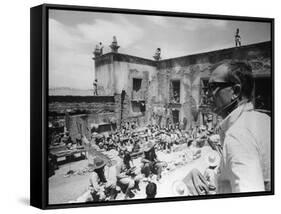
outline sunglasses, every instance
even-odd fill
[[[208,84],[208,91],[211,92],[215,91],[217,88],[221,89],[235,85],[233,83],[225,82],[212,82]]]

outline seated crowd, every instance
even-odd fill
[[[182,130],[178,124],[173,125],[171,124],[163,128],[157,125],[149,125],[140,129],[135,123],[129,123],[122,124],[121,128],[111,133],[104,135],[94,132],[91,135],[91,139],[86,138],[84,135],[79,135],[74,143],[68,132],[61,136],[56,140],[64,143],[69,150],[78,146],[84,146],[89,152],[90,148],[97,152],[90,157],[88,154],[91,171],[89,182],[89,190],[85,194],[78,198],[77,202],[88,202],[95,201],[114,200],[119,198],[124,199],[134,198],[138,191],[140,191],[140,182],[146,183],[145,192],[148,198],[154,198],[157,194],[157,182],[161,181],[163,168],[167,165],[164,161],[160,161],[157,156],[156,151],[161,151],[166,154],[173,152],[177,146],[185,144],[189,148],[196,147],[201,147],[206,140],[214,131],[208,130],[204,126],[198,127],[188,130]],[[193,155],[194,160],[201,156],[201,151],[196,149]],[[133,159],[140,157],[140,163],[134,164]]]
[[[196,136],[199,141],[193,140],[192,131],[183,131],[177,126],[166,128],[161,128],[156,125],[150,125],[142,129],[128,127],[124,127],[106,137],[97,133],[93,133],[90,141],[83,137],[83,143],[106,155],[107,158],[96,156],[90,161],[92,166],[93,171],[90,176],[89,194],[87,194],[78,200],[85,201],[92,201],[113,200],[117,198],[119,193],[123,192],[123,199],[133,198],[140,189],[139,182],[147,182],[146,189],[147,198],[152,198],[156,196],[157,192],[157,182],[159,182],[162,176],[163,167],[165,166],[165,162],[160,161],[157,156],[156,151],[160,150],[166,153],[171,153],[176,145],[185,144],[190,147],[194,141],[198,146],[200,141],[212,132],[206,130],[204,127],[200,128],[200,135]],[[135,166],[132,159],[141,156],[141,163]]]

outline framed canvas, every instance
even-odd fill
[[[274,18],[265,18],[186,13],[119,9],[94,7],[45,4],[31,8],[31,176],[30,185],[31,205],[43,209],[146,203],[233,197],[268,195],[274,194]]]

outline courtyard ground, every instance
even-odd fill
[[[90,172],[85,171],[83,173],[81,170],[87,168],[88,164],[88,159],[61,165],[60,167],[53,176],[49,178],[49,204],[58,204],[67,203],[70,201],[76,201],[78,197],[84,194],[88,189]],[[201,157],[197,159],[184,164],[173,165],[169,170],[165,170],[163,171],[161,180],[159,182],[155,181],[157,185],[157,198],[164,197],[170,197],[175,196],[172,190],[173,183],[177,180],[182,180],[191,170],[195,168],[202,172],[207,168],[206,155],[211,151],[211,147],[206,146],[201,149]],[[159,160],[167,162],[169,166],[174,161],[179,159],[179,155],[186,150],[188,150],[186,147],[185,149],[175,152],[168,154],[161,152],[157,152],[158,158]],[[146,197],[145,190],[146,182],[140,182],[140,191],[138,191],[133,199],[142,199]],[[139,167],[141,158],[136,158],[138,159],[134,159],[134,165]],[[77,173],[66,176],[70,169]],[[121,193],[117,199],[124,200]]]

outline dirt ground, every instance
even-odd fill
[[[58,204],[67,203],[70,201],[74,201],[80,196],[88,190],[89,181],[89,177],[90,173],[88,172],[80,175],[76,174],[65,177],[66,173],[70,170],[76,171],[85,168],[88,164],[88,160],[82,160],[70,163],[63,165],[57,170],[53,176],[49,178],[49,204]],[[211,148],[206,146],[201,149],[201,157],[197,159],[183,165],[179,165],[174,168],[170,170],[166,170],[162,173],[162,177],[159,182],[155,181],[157,185],[157,198],[164,197],[168,197],[175,196],[172,191],[172,186],[175,181],[183,179],[191,169],[196,168],[202,172],[206,169],[207,165],[206,161],[205,161],[207,153],[211,152]],[[179,155],[182,151],[179,151],[168,154],[161,152],[157,153],[159,160],[169,162],[177,159]],[[141,181],[140,186],[141,191],[137,192],[133,199],[140,199],[146,197],[145,193],[145,189],[146,183]],[[139,167],[140,163],[140,158],[134,160],[134,165]],[[123,199],[122,195],[116,199],[124,200]]]

